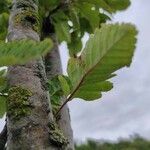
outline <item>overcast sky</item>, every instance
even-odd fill
[[[113,79],[114,89],[110,92],[104,94],[102,99],[94,102],[85,102],[81,100],[76,99],[69,104],[71,113],[72,122],[72,126],[74,131],[74,135],[75,139],[84,140],[87,138],[106,139],[112,140],[116,140],[120,137],[128,137],[133,134],[137,133],[145,137],[150,139],[150,0],[131,0],[132,4],[126,11],[116,14],[113,19],[114,22],[131,22],[136,25],[139,31],[137,49],[134,57],[133,62],[130,68],[125,68],[117,72],[118,76]],[[62,44],[61,49],[63,63],[65,66],[67,57],[64,53],[65,46]]]
[[[130,22],[134,23],[137,27],[139,31],[138,42],[136,52],[133,60],[132,67],[123,69],[117,72],[118,76],[113,79],[114,89],[110,92],[104,94],[102,99],[94,102],[85,102],[82,100],[78,100],[76,99],[69,104],[70,108],[72,122],[72,126],[74,131],[74,135],[75,139],[84,140],[88,138],[104,139],[115,140],[121,137],[128,137],[133,134],[137,133],[145,137],[150,139],[150,76],[150,16],[150,0],[131,0],[132,4],[129,9],[114,16],[113,21],[126,22]],[[67,55],[65,52],[65,44],[60,47],[61,51],[63,64],[64,67],[66,65]],[[0,125],[0,129],[2,129],[4,121],[1,120]]]

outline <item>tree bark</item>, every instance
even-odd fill
[[[33,61],[25,65],[20,65],[12,66],[8,68],[8,81],[10,89],[9,92],[9,97],[7,103],[8,110],[7,121],[7,133],[8,137],[7,142],[7,150],[64,150],[63,145],[65,143],[60,137],[56,139],[57,135],[55,126],[53,122],[53,117],[51,109],[49,105],[49,95],[46,86],[46,77],[45,70],[42,59],[41,57],[38,61]],[[30,39],[34,40],[39,41],[38,27],[39,23],[38,16],[38,5],[37,0],[13,0],[13,5],[12,10],[10,16],[8,34],[8,41],[18,40],[23,39]]]
[[[46,56],[45,61],[46,72],[48,79],[50,79],[57,75],[62,74],[62,69],[60,56],[59,51],[58,44],[55,34],[51,34],[51,36],[50,36],[53,40],[54,45],[53,48],[50,53]],[[69,111],[68,105],[64,105],[66,106],[61,110],[58,120],[57,118],[57,122],[59,126],[59,127],[62,131],[64,135],[69,141],[67,148],[69,150],[74,150],[74,149],[73,132],[71,127],[71,123]],[[62,103],[63,103],[65,99],[62,98]]]

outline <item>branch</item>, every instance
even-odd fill
[[[64,102],[60,108],[58,110],[54,116],[56,118],[57,118],[60,112],[63,108],[72,98],[76,92],[78,90],[75,90]]]
[[[0,150],[4,150],[5,148],[5,147],[7,140],[7,126],[6,123],[1,133],[0,134]]]

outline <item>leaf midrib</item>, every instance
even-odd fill
[[[113,46],[117,44],[120,40],[126,36],[127,33],[128,35],[128,32],[125,33],[125,34],[120,37],[120,39],[119,39],[113,44],[111,44],[113,45],[109,47],[104,55],[100,58],[100,61],[98,61],[95,65],[88,70],[87,71],[85,74],[84,76],[83,74],[83,78],[82,76],[81,80],[72,93],[73,94],[70,94],[69,98],[68,96],[68,101],[70,101],[73,97],[74,95],[78,90],[86,77],[92,70],[96,68],[96,67],[99,63],[101,61],[102,61],[107,54],[110,50],[110,48],[111,50]]]

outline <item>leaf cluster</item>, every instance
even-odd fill
[[[116,71],[121,68],[130,66],[134,52],[137,32],[135,27],[130,24],[107,24],[106,22],[111,19],[111,16],[118,11],[126,9],[130,4],[130,0],[72,0],[68,1],[56,0],[39,0],[39,9],[42,26],[45,20],[47,20],[45,29],[42,28],[41,34],[46,30],[55,34],[56,34],[59,43],[65,41],[68,45],[70,57],[67,70],[68,76],[59,75],[48,82],[49,90],[53,106],[55,111],[61,105],[60,101],[62,97],[67,99],[61,107],[62,108],[66,103],[74,98],[81,98],[88,101],[101,98],[103,92],[106,92],[112,89],[113,85],[110,81],[111,78],[115,76]],[[40,42],[29,40],[14,41],[6,43],[4,42],[7,31],[8,21],[8,10],[4,5],[0,5],[2,11],[0,11],[0,66],[5,66],[19,64],[23,64],[33,59],[35,59],[47,53],[52,47],[52,43],[50,39],[45,39]],[[89,33],[90,37],[83,49],[82,39],[85,33]],[[1,88],[4,84],[2,79],[3,75],[0,75],[0,86]],[[1,90],[0,93],[2,95]]]
[[[134,26],[130,24],[103,24],[101,29],[96,29],[95,33],[91,35],[86,45],[81,54],[77,58],[71,57],[68,63],[68,79],[70,80],[71,86],[68,83],[68,87],[72,87],[70,89],[62,86],[61,87],[63,91],[66,91],[67,95],[66,103],[74,98],[81,98],[88,101],[95,100],[101,98],[103,92],[106,92],[112,89],[113,85],[109,80],[111,78],[115,76],[115,71],[121,68],[130,66],[135,49],[136,37],[137,32]]]
[[[62,2],[61,0],[54,0],[44,1],[40,0],[40,10],[42,18],[47,17],[45,18],[49,18],[49,24],[54,27],[54,32],[55,32],[60,43],[64,41],[67,42],[68,47],[70,56],[76,56],[80,52],[83,47],[82,42],[81,40],[84,35],[86,32],[92,34],[95,30],[95,28],[97,28],[101,27],[101,23],[105,23],[106,21],[111,19],[110,16],[117,11],[123,10],[127,8],[130,4],[130,0],[78,0],[74,0],[66,1]]]

